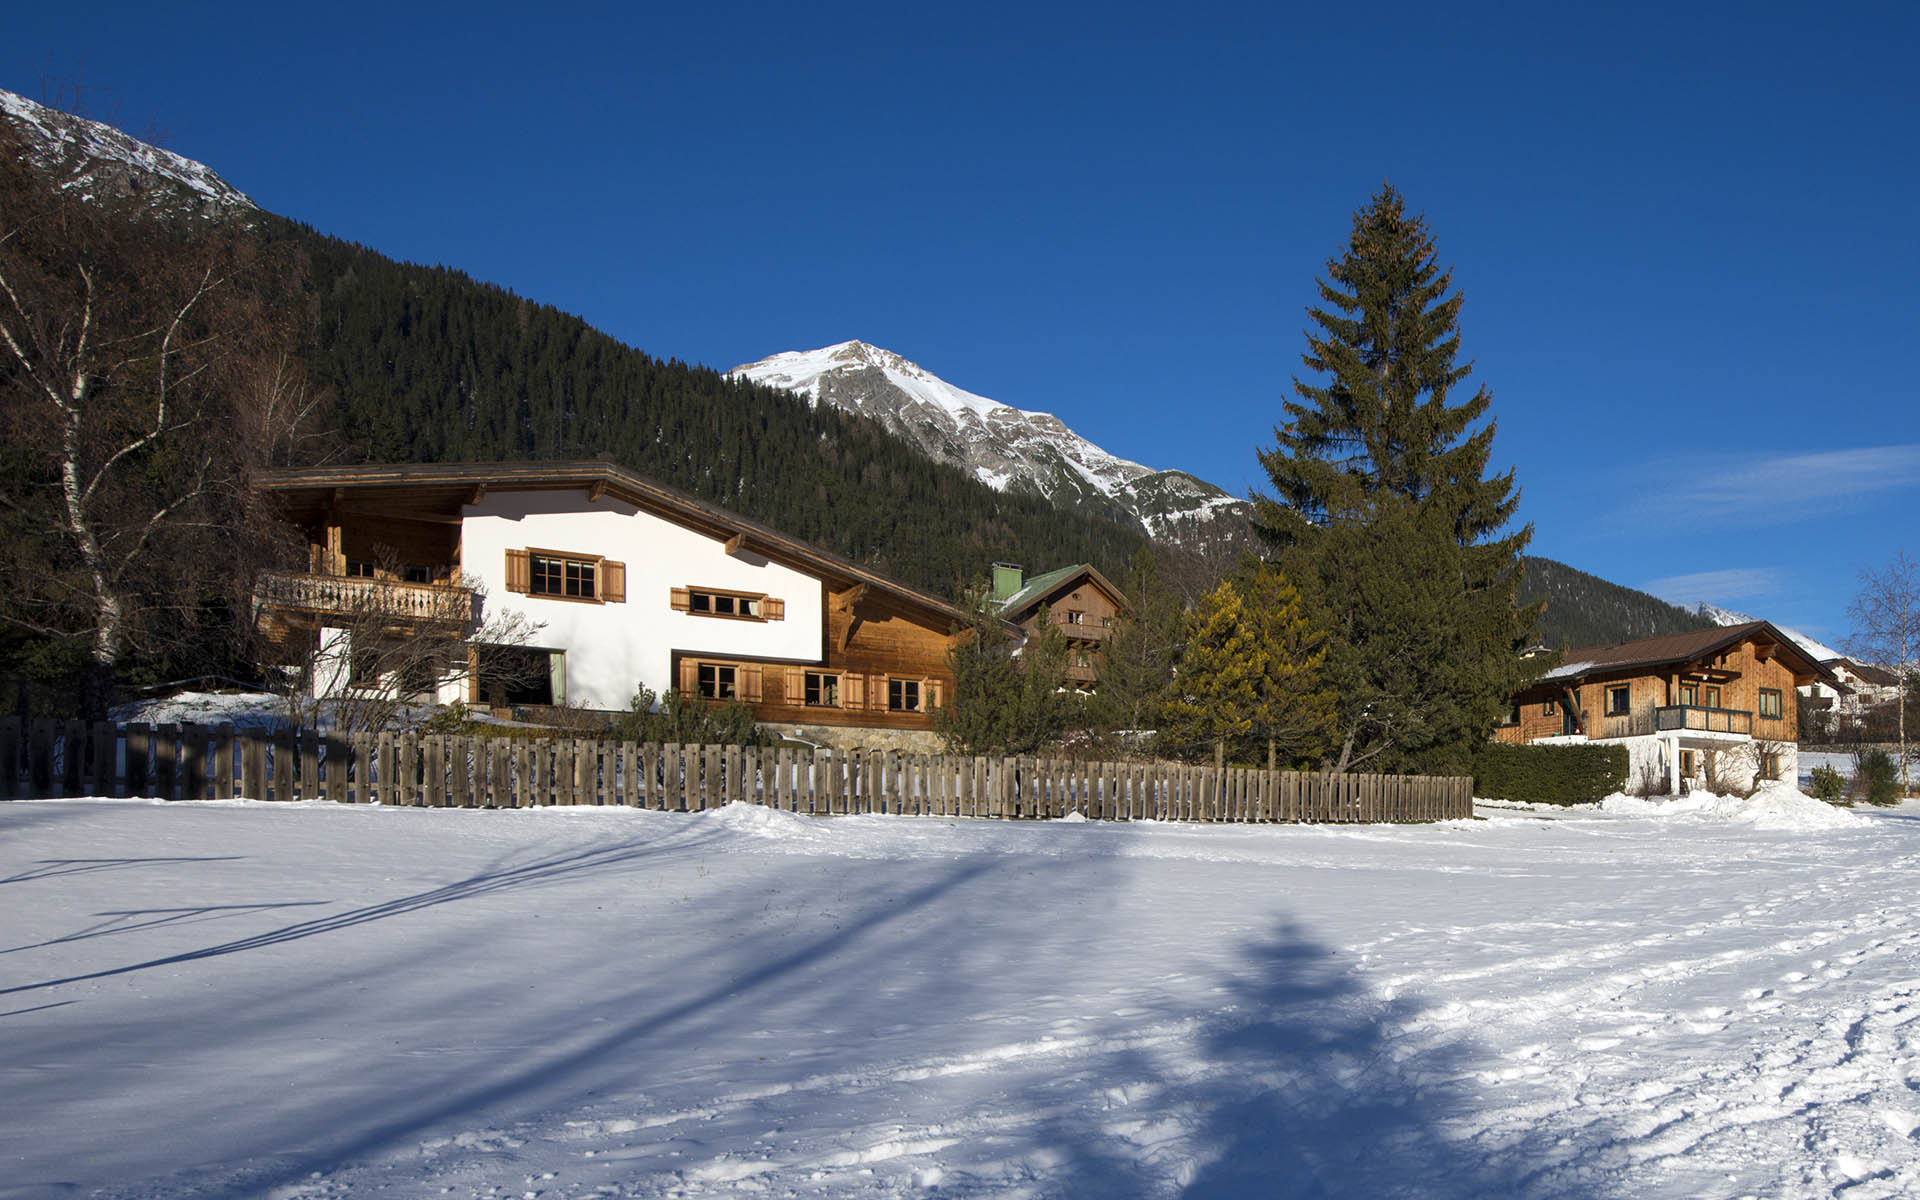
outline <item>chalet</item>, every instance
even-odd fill
[[[1675,793],[1705,782],[1747,787],[1760,779],[1795,779],[1797,774],[1797,689],[1818,680],[1834,682],[1829,671],[1768,622],[1757,622],[1567,651],[1562,665],[1516,696],[1506,723],[1496,731],[1496,740],[1515,743],[1611,742],[1629,748],[1631,787]]]
[[[1893,671],[1849,657],[1842,656],[1822,660],[1822,665],[1832,673],[1833,681],[1817,680],[1801,688],[1800,705],[1815,712],[1829,734],[1835,733],[1842,721],[1858,721],[1876,707],[1897,702],[1900,693],[1899,678]]]
[[[744,701],[761,721],[823,733],[822,741],[848,741],[845,730],[931,731],[931,713],[952,691],[946,653],[968,614],[947,601],[609,463],[597,462],[364,466],[266,471],[257,482],[288,520],[307,535],[306,571],[267,576],[258,590],[263,624],[321,645],[341,640],[371,599],[398,619],[474,633],[503,613],[519,613],[533,630],[526,645],[468,645],[469,663],[426,684],[442,702],[624,710],[638,687]],[[353,687],[349,673],[321,687]]]
[[[1097,681],[1100,652],[1111,637],[1118,619],[1132,611],[1124,595],[1089,564],[1077,564],[1025,580],[1021,567],[996,562],[993,569],[992,598],[999,607],[999,616],[1028,635],[1038,626],[1043,611],[1048,622],[1065,636],[1068,650],[1067,677],[1070,686],[1089,691]]]

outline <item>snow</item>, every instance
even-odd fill
[[[112,126],[43,106],[18,94],[0,88],[0,113],[12,119],[28,137],[35,156],[43,165],[66,164],[71,174],[61,187],[88,189],[96,186],[92,164],[101,161],[121,163],[143,174],[163,178],[197,193],[221,211],[254,207],[252,201],[205,165],[141,141]]]
[[[1055,451],[1060,460],[1091,487],[1104,495],[1116,496],[1128,481],[1155,473],[1152,468],[1117,457],[1071,431],[1052,414],[1019,409],[958,388],[893,352],[855,340],[813,350],[783,352],[732,369],[727,375],[793,391],[818,404],[822,398],[821,377],[831,374],[876,369],[913,402],[945,417],[941,423],[970,442],[1010,443],[1008,452],[1027,465],[1036,459],[1031,442]],[[1020,470],[983,465],[975,468],[976,478],[1001,491],[1024,474]]]
[[[817,819],[743,806],[690,816],[601,808],[490,812],[304,804],[57,801],[0,803],[0,1096],[0,1196],[191,1196],[950,1196],[1893,1197],[1920,1192],[1920,805],[1814,820],[1813,802],[1785,787],[1748,801],[1704,797],[1559,809],[1482,805],[1479,820],[1420,827],[1257,827],[852,817]]]
[[[1818,662],[1826,662],[1842,657],[1841,652],[1794,628],[1775,623],[1775,628],[1798,645],[1800,649]],[[1702,601],[1693,606],[1695,612],[1721,626],[1727,626],[1750,623],[1761,618]]]

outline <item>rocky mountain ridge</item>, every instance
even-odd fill
[[[1153,468],[1113,455],[1069,428],[1053,414],[1024,410],[960,389],[894,352],[855,340],[808,351],[788,351],[733,368],[728,376],[791,390],[814,402],[866,416],[920,447],[929,456],[960,465],[997,490],[1030,489],[1061,505],[1109,511],[1134,521],[1153,538],[1183,544],[1244,540],[1249,504],[1185,472]]]
[[[57,180],[59,187],[79,193],[84,198],[129,200],[183,215],[216,218],[256,209],[254,202],[205,165],[140,140],[112,126],[41,105],[18,94],[0,88],[0,116],[22,137],[29,163]]]

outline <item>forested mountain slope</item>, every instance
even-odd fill
[[[1622,642],[1711,627],[1711,620],[1641,591],[1619,585],[1550,559],[1529,556],[1524,561],[1525,577],[1519,592],[1523,604],[1544,598],[1548,603],[1537,631],[1540,642],[1554,648],[1579,647]]]
[[[1116,572],[1144,541],[1138,532],[1091,513],[1062,511],[1039,495],[999,493],[956,467],[936,462],[866,418],[811,405],[790,393],[644,353],[600,333],[578,318],[451,270],[396,262],[372,251],[289,224],[271,235],[297,242],[309,261],[314,313],[305,352],[315,384],[333,391],[347,456],[372,461],[468,461],[587,458],[602,454],[664,482],[916,584],[950,595],[998,559],[1040,568],[1083,560]]]

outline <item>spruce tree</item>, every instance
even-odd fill
[[[1495,423],[1487,418],[1492,394],[1483,386],[1456,401],[1473,367],[1458,360],[1461,297],[1438,262],[1424,217],[1409,216],[1400,195],[1388,184],[1355,214],[1345,253],[1328,261],[1302,360],[1311,375],[1296,379],[1274,446],[1259,453],[1276,495],[1256,497],[1255,526],[1290,579],[1307,591],[1333,636],[1328,665],[1339,693],[1335,768],[1460,770],[1534,670],[1520,660],[1540,606],[1519,607],[1520,557],[1532,533],[1529,525],[1505,533],[1520,500],[1512,472],[1487,476]]]
[[[1313,623],[1297,590],[1269,564],[1258,564],[1238,581],[1225,579],[1189,614],[1187,643],[1170,699],[1166,702],[1160,743],[1170,752],[1184,756],[1221,746],[1231,761],[1264,763],[1269,744],[1289,763],[1319,755],[1333,718],[1334,699],[1325,678],[1326,640]]]

